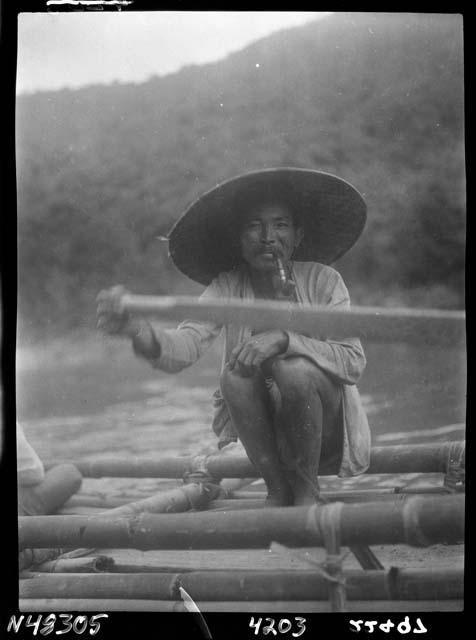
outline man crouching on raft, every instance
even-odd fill
[[[370,432],[356,385],[367,362],[358,338],[329,340],[320,338],[318,324],[313,335],[302,335],[280,328],[257,332],[245,327],[227,326],[187,320],[173,330],[160,330],[144,318],[132,315],[121,308],[121,296],[128,292],[122,287],[114,287],[98,295],[98,327],[106,333],[130,337],[135,354],[148,360],[155,367],[171,373],[177,372],[198,360],[223,328],[226,333],[220,387],[214,395],[215,414],[213,424],[220,449],[239,438],[251,460],[265,480],[268,492],[267,503],[274,506],[307,504],[319,499],[318,472],[346,476],[362,474],[368,467],[370,452]],[[348,291],[339,273],[328,265],[346,252],[359,237],[366,220],[366,206],[360,194],[348,183],[332,175],[306,169],[276,168],[245,174],[217,186],[193,203],[169,233],[170,254],[177,267],[189,277],[208,286],[201,299],[281,300],[285,303],[318,307],[348,308]]]

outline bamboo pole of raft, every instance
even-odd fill
[[[37,565],[56,559],[61,552],[61,549],[41,548],[26,548],[19,552],[19,571],[25,570],[32,565]]]
[[[374,491],[365,496],[356,491],[355,497],[350,491],[342,495],[330,498],[322,492],[321,497],[328,500],[339,501],[347,504],[352,503],[362,503],[363,500],[389,502],[396,504],[402,503],[406,500],[415,495],[415,492],[407,493],[403,491],[398,493],[392,490],[389,491]],[[264,508],[266,505],[266,493],[259,492],[255,497],[244,498],[222,499],[213,500],[209,503],[208,510],[232,510],[255,509]],[[448,491],[443,488],[431,487],[429,491],[419,491],[417,495],[448,495]],[[86,515],[97,512],[90,508],[80,511],[79,508],[75,511],[70,511],[71,515],[84,513]],[[65,513],[62,509],[61,513]]]
[[[83,513],[87,515],[108,516],[132,516],[143,512],[154,513],[170,513],[187,511],[191,509],[204,509],[212,499],[220,495],[220,487],[210,484],[201,484],[191,483],[169,490],[159,492],[143,499],[124,503],[119,506],[105,510],[104,507],[78,506],[59,510],[64,514]]]
[[[20,598],[19,603],[19,610],[23,612],[68,612],[72,611],[85,612],[89,611],[152,612],[186,612],[183,600],[172,601],[168,600],[113,599],[100,598],[96,599],[36,598]],[[274,613],[331,613],[329,602],[312,600],[296,601],[280,601],[198,601],[197,605],[201,612],[254,612],[261,613],[265,612]],[[463,611],[463,600],[441,600],[437,602],[433,600],[403,600],[397,601],[381,600],[369,602],[369,601],[347,601],[346,612],[368,612],[370,606],[373,613],[387,612]]]
[[[191,483],[178,488],[158,493],[141,500],[133,502],[105,511],[86,508],[89,517],[93,512],[96,517],[132,517],[144,512],[159,513],[181,512],[193,509],[205,508],[211,500],[219,495],[220,488],[210,484],[206,485],[202,484]],[[25,569],[37,562],[34,557],[35,549],[26,549],[20,552],[20,570]],[[53,552],[49,550],[48,557],[42,558],[40,562],[44,560],[57,561],[50,566],[57,566],[57,563],[68,560],[59,548]],[[238,488],[243,486],[243,482],[234,482],[229,486]],[[82,553],[93,553],[94,549],[82,549]],[[37,547],[42,545],[31,545]],[[75,561],[80,562],[80,558]]]
[[[465,441],[409,445],[400,445],[373,447],[370,456],[370,465],[366,473],[370,474],[393,473],[420,473],[447,472],[449,461],[455,457],[464,461]],[[105,458],[94,460],[82,460],[73,462],[84,477],[136,477],[181,478],[186,474],[194,471],[197,464],[197,456],[172,457],[142,456],[125,458]],[[212,477],[223,478],[256,478],[260,475],[249,459],[243,455],[227,456],[214,454],[207,456],[199,456],[201,465]],[[326,469],[322,468],[319,475],[332,475]]]
[[[327,578],[314,570],[292,572],[246,571],[201,571],[181,574],[171,573],[122,574],[116,573],[74,574],[32,573],[20,580],[20,598],[54,598],[59,594],[67,598],[126,598],[172,600],[180,598],[179,587],[183,587],[194,599],[220,601],[235,600],[324,600],[329,598],[329,592],[332,586]],[[375,600],[379,599],[400,600],[429,600],[462,599],[464,590],[464,574],[462,569],[394,569],[385,571],[357,570],[344,572],[346,597],[351,600]]]
[[[32,547],[70,547],[164,549],[263,548],[275,541],[288,546],[323,546],[325,542],[321,524],[322,513],[333,504],[323,506],[274,508],[231,511],[200,512],[162,515],[142,514],[132,517],[90,516],[28,516],[19,518],[19,548]],[[428,546],[435,543],[460,543],[464,538],[464,494],[446,496],[412,497],[398,504],[377,501],[357,504],[343,504],[340,514],[341,545],[346,546],[404,543],[415,546]]]
[[[119,496],[121,497],[112,496],[108,497],[104,496],[82,495],[78,493],[65,502],[61,510],[62,511],[66,509],[71,510],[80,507],[90,507],[105,510],[114,508],[128,504],[139,499],[136,495],[127,497]],[[149,494],[148,498],[153,494]]]
[[[79,509],[88,508],[92,509],[91,513],[100,509],[104,511],[127,505],[142,500],[152,498],[153,496],[164,495],[164,490],[147,492],[137,492],[124,494],[113,496],[109,496],[97,493],[92,494],[88,493],[79,492],[66,501],[61,509],[57,510],[56,514],[60,513],[64,514],[68,513],[73,514]],[[235,492],[255,481],[255,478],[243,479],[226,479],[221,482],[219,486],[219,494],[225,498],[234,495]],[[177,487],[175,482],[172,479],[173,487],[171,488],[167,486],[165,490],[175,490],[182,487]],[[146,503],[147,511],[152,510]],[[263,500],[265,495],[263,492]]]
[[[361,502],[367,500],[387,499],[390,500],[411,495],[431,494],[446,495],[448,492],[443,485],[434,485],[426,484],[415,488],[411,487],[402,486],[365,489],[350,489],[330,491],[321,491],[320,495],[324,499],[330,501],[340,501]],[[265,491],[241,491],[237,490],[228,496],[228,500],[265,500],[267,495]],[[211,505],[221,502],[225,503],[227,499],[212,500]]]
[[[129,503],[103,512],[103,515],[114,517],[123,516],[132,516],[143,512],[156,513],[170,513],[187,511],[191,509],[202,509],[206,507],[210,501],[219,494],[219,487],[209,484],[208,485],[191,483],[175,489],[162,492],[141,500]]]
[[[96,512],[96,516],[105,515],[109,517],[132,516],[145,512],[152,513],[168,513],[181,512],[193,509],[204,509],[213,498],[247,485],[253,479],[231,479],[223,482],[223,487],[211,484],[191,483],[175,489],[157,493],[144,499],[133,502],[105,511]],[[90,506],[87,511],[91,512]]]
[[[427,484],[415,487],[391,487],[335,491],[321,491],[321,497],[327,501],[361,502],[367,500],[395,500],[402,499],[408,495],[436,494],[445,496],[449,492],[444,486]],[[82,495],[77,494],[73,499],[68,500],[62,508],[56,511],[56,515],[80,515],[97,514],[117,507],[129,504],[134,500],[126,497],[107,499],[98,496]],[[207,508],[245,508],[245,504],[252,508],[258,504],[262,506],[268,494],[264,491],[227,491],[225,488],[224,492],[226,497],[214,499],[209,503]],[[224,488],[220,484],[220,489]]]
[[[218,486],[192,483],[175,489],[157,493],[146,498],[132,502],[125,502],[118,506],[107,509],[103,506],[98,507],[88,506],[63,507],[58,512],[64,515],[85,514],[83,515],[132,516],[143,512],[154,513],[167,513],[187,511],[191,509],[204,509],[215,496],[219,495],[220,490]]]
[[[365,500],[384,500],[397,502],[403,500],[410,494],[430,494],[447,495],[448,491],[443,487],[435,487],[424,487],[417,491],[397,491],[393,488],[386,488],[381,490],[347,491],[331,493],[321,492],[321,497],[329,501],[358,502]],[[238,492],[226,499],[214,499],[209,502],[207,509],[231,509],[262,508],[265,504],[267,492],[253,492]],[[71,506],[67,505],[57,511],[55,515],[96,515],[104,513],[104,509],[112,510],[114,503],[107,507],[100,501],[88,500],[84,505],[80,499]],[[120,506],[128,503],[123,501]]]
[[[157,493],[144,499],[133,502],[105,511],[94,512],[98,516],[133,516],[143,512],[156,513],[165,513],[186,511],[190,509],[198,509],[205,508],[212,499],[223,493],[235,490],[247,485],[252,479],[233,479],[223,481],[223,488],[210,484],[201,484],[191,483],[175,489]],[[53,557],[60,556],[56,562],[57,563],[67,559],[68,554],[63,554],[58,549]],[[25,569],[34,563],[27,563],[27,558],[22,558],[20,553],[21,569]],[[82,553],[93,553],[94,549],[81,549]],[[85,507],[89,514],[93,511],[90,507]]]
[[[144,499],[133,502],[105,511],[96,512],[96,517],[132,517],[145,512],[150,513],[170,513],[183,512],[192,509],[203,509],[209,504],[210,500],[219,495],[220,489],[218,486],[210,484],[201,484],[191,483],[172,490],[160,492]],[[91,553],[95,550],[91,549]]]
[[[113,568],[115,563],[113,558],[105,555],[99,555],[94,557],[64,558],[60,558],[44,562],[35,566],[34,571],[49,573],[83,573],[110,572]]]
[[[121,301],[123,309],[136,314],[152,316],[162,319],[178,321],[188,318],[225,325],[230,324],[252,327],[257,330],[273,327],[291,330],[309,335],[319,335],[322,339],[335,337],[356,336],[368,341],[383,342],[403,342],[432,345],[463,346],[465,339],[465,313],[461,311],[451,311],[420,309],[394,309],[374,307],[354,307],[350,309],[314,308],[273,301],[244,301],[239,299],[221,300],[201,300],[191,297],[148,296],[125,294]]]

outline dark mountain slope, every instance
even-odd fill
[[[17,109],[20,277],[20,307],[24,317],[40,325],[45,317],[65,325],[87,322],[95,289],[120,281],[141,292],[186,291],[187,284],[168,263],[165,248],[155,240],[156,233],[165,233],[186,204],[219,181],[240,172],[272,165],[295,165],[318,168],[347,178],[364,194],[370,208],[367,232],[339,266],[360,301],[383,302],[389,290],[403,292],[400,299],[414,304],[452,307],[462,301],[461,286],[464,262],[464,189],[462,24],[459,16],[387,14],[336,14],[324,20],[274,34],[216,63],[184,68],[180,72],[137,85],[117,84],[20,96]],[[417,294],[422,288],[429,293],[424,300]]]

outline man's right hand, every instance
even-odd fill
[[[129,314],[122,306],[122,296],[129,293],[122,285],[118,285],[109,289],[101,291],[96,298],[97,304],[97,328],[106,333],[112,335],[129,335],[128,326],[131,319]]]

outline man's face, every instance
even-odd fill
[[[296,228],[291,213],[284,207],[280,205],[264,205],[250,211],[249,215],[244,220],[240,235],[242,258],[256,271],[272,271],[275,267],[274,257],[276,253],[285,263],[290,260],[294,250],[298,245],[302,236],[301,229]]]

